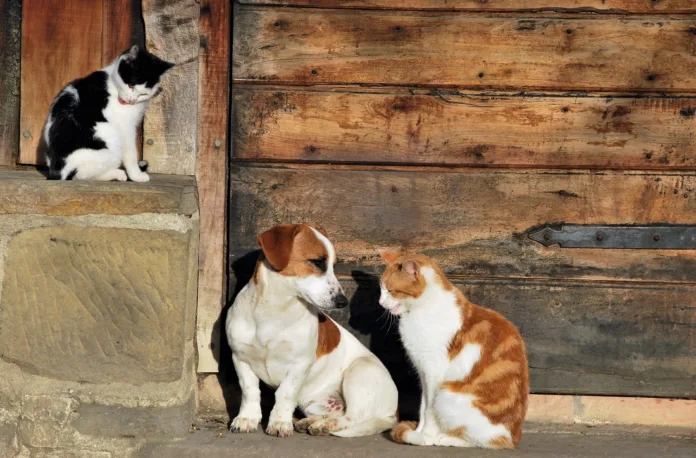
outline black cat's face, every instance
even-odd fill
[[[114,79],[119,95],[119,101],[123,104],[133,104],[148,101],[161,91],[160,79],[163,74],[175,65],[165,61],[135,45],[120,56]]]

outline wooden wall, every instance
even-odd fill
[[[410,249],[434,257],[469,298],[504,313],[517,324],[528,344],[533,393],[550,393],[696,397],[696,251],[569,249],[541,246],[527,237],[529,230],[545,223],[608,224],[696,224],[696,5],[689,0],[545,0],[541,1],[241,0],[234,10],[230,208],[230,271],[242,278],[247,253],[256,249],[256,234],[281,222],[314,222],[323,225],[338,247],[340,278],[352,296],[351,314],[337,313],[388,364],[402,391],[413,383],[392,332],[380,318],[375,277],[381,270],[378,248]]]

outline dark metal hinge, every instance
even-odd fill
[[[674,226],[670,225],[660,226],[602,226],[564,224],[554,226],[550,225],[537,229],[532,230],[529,234],[529,238],[546,246],[558,245],[562,248],[602,248],[625,249],[660,249],[683,250],[696,250],[696,226],[692,225]]]

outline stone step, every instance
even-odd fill
[[[198,218],[195,182],[192,177],[153,176],[149,183],[76,181],[49,181],[36,172],[0,171],[0,377],[0,456],[45,456],[43,450],[55,450],[55,456],[123,457],[152,438],[164,439],[186,435],[195,413],[194,334],[198,261]]]
[[[270,437],[260,432],[249,434],[230,434],[223,425],[206,424],[190,433],[184,439],[149,445],[140,451],[139,456],[150,458],[213,458],[224,457],[267,458],[271,457],[304,458],[351,457],[408,458],[474,456],[478,458],[508,456],[519,458],[572,458],[599,457],[626,458],[647,457],[694,458],[696,449],[696,439],[694,431],[674,428],[649,430],[644,428],[625,428],[575,427],[563,428],[529,425],[526,429],[519,447],[514,453],[489,450],[434,447],[419,447],[397,444],[380,435],[358,438],[314,437],[307,435],[295,434],[289,438]]]

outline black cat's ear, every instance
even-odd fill
[[[129,61],[132,61],[136,59],[140,50],[138,45],[133,45],[124,55],[125,59]]]

